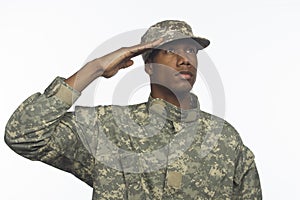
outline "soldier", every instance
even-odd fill
[[[207,47],[211,43],[206,38],[194,36],[191,28],[186,22],[175,20],[166,20],[151,26],[142,37],[140,44],[129,47],[124,47],[89,62],[73,75],[66,79],[58,77],[50,84],[43,94],[39,93],[34,94],[24,101],[12,115],[6,126],[5,141],[15,152],[31,160],[38,160],[73,174],[93,188],[93,199],[254,199],[262,199],[260,183],[253,154],[243,143],[237,131],[225,120],[200,110],[199,102],[196,95],[192,94],[191,90],[196,80],[197,70],[197,52]],[[142,54],[145,64],[145,71],[150,76],[151,93],[147,102],[134,105],[122,106],[116,106],[77,107],[73,113],[68,110],[88,85],[99,77],[111,78],[120,70],[133,65],[132,58]]]

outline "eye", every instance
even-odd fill
[[[197,54],[198,50],[194,48],[188,48],[187,50],[186,48],[186,53],[189,54]]]
[[[170,47],[171,48],[167,48],[165,51],[166,54],[175,54],[176,52],[176,50],[175,49]]]

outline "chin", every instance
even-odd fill
[[[192,86],[190,85],[183,85],[185,86],[176,87],[172,88],[173,93],[175,93],[177,95],[189,93],[192,89]]]

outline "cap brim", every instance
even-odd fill
[[[208,39],[199,37],[180,37],[182,38],[171,39],[164,41],[158,46],[153,49],[158,49],[162,46],[176,41],[185,40],[191,39],[195,41],[199,44],[199,48],[197,49],[201,50],[207,47],[208,45],[209,47],[210,41]]]
[[[199,44],[198,49],[201,50],[207,47],[208,45],[209,47],[210,41],[208,39],[200,37],[182,37],[178,38],[175,38],[177,39],[173,38],[168,40],[163,41],[160,45],[153,48],[153,49],[149,50],[144,53],[143,54],[142,56],[144,60],[147,60],[148,56],[150,55],[153,50],[154,49],[160,49],[163,45],[174,42],[175,41],[191,39],[195,41]]]
[[[210,41],[208,39],[199,37],[192,37],[193,40],[194,38],[195,42],[196,40],[198,44],[199,43],[202,48],[203,49],[207,47],[208,45],[209,47]]]

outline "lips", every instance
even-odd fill
[[[193,76],[193,74],[189,71],[181,71],[175,74],[175,76],[177,76],[181,78],[182,79],[188,80],[192,78]]]

